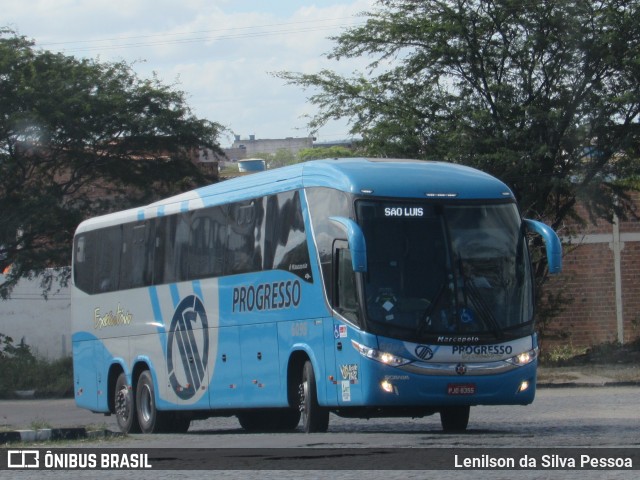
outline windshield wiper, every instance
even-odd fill
[[[485,324],[495,335],[498,339],[502,339],[504,335],[500,326],[493,313],[484,300],[482,295],[474,284],[465,277],[464,273],[460,273],[463,279],[464,285],[464,289],[475,310],[479,315],[481,319]]]
[[[433,300],[421,316],[419,322],[418,321],[417,335],[420,336],[423,334],[425,329],[431,326],[431,316],[436,307],[440,302],[443,295],[446,291],[449,280],[445,280],[442,284]]]

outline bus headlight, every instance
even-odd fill
[[[506,360],[508,362],[514,365],[522,366],[526,365],[532,362],[537,358],[538,354],[538,348],[534,348],[534,349],[521,353],[517,355]]]
[[[363,356],[370,359],[375,360],[386,365],[396,367],[408,364],[413,361],[390,353],[380,351],[370,347],[365,346],[353,340],[352,341],[353,347]]]

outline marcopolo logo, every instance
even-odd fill
[[[422,345],[418,345],[415,349],[415,353],[417,357],[423,360],[429,360],[434,356],[434,352],[433,351],[429,346]]]
[[[192,398],[200,388],[205,378],[209,347],[209,341],[208,322],[204,306],[199,297],[191,295],[182,300],[177,307],[171,322],[167,343],[167,362],[170,384],[175,393],[183,400]]]

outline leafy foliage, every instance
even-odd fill
[[[370,58],[369,71],[345,78],[327,69],[314,74],[281,72],[276,75],[291,83],[314,91],[310,98],[320,109],[309,125],[315,130],[333,118],[349,118],[352,134],[362,136],[362,146],[372,155],[437,159],[474,166],[499,177],[511,186],[525,215],[543,218],[558,230],[569,219],[582,221],[575,208],[579,201],[587,206],[590,219],[624,217],[633,209],[626,191],[637,186],[640,123],[640,8],[638,0],[557,0],[526,2],[511,0],[380,0],[371,12],[366,13],[366,24],[351,28],[334,38],[335,46],[329,57],[340,61],[362,56]]]
[[[353,149],[337,145],[325,147],[311,148],[302,149],[298,153],[298,158],[303,161],[332,158],[348,158],[356,156],[358,154]]]
[[[217,141],[221,128],[218,124],[193,117],[185,102],[184,93],[155,79],[139,79],[127,63],[101,63],[36,49],[34,43],[8,30],[0,30],[0,225],[0,272],[8,272],[0,286],[0,296],[6,298],[19,278],[43,272],[45,268],[70,265],[72,232],[80,221],[90,216],[136,205],[204,183],[208,180],[189,159],[190,151],[201,146],[220,151]],[[69,270],[62,269],[63,277]]]
[[[298,158],[290,149],[282,148],[272,153],[262,152],[258,152],[252,155],[255,158],[262,158],[267,162],[268,168],[275,168],[293,164],[298,163]]]

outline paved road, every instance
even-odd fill
[[[472,408],[468,433],[455,440],[457,445],[517,446],[606,446],[640,446],[640,387],[617,387],[613,388],[579,388],[539,389],[534,404],[527,406],[482,406]],[[375,419],[369,420],[345,419],[332,415],[328,434],[309,435],[293,433],[260,435],[244,433],[234,417],[195,421],[187,435],[133,435],[121,441],[152,447],[172,447],[178,442],[210,448],[225,447],[304,447],[317,445],[372,446],[388,446],[389,436],[393,437],[393,446],[450,446],[453,436],[442,435],[438,416],[416,419]],[[93,425],[117,431],[115,416],[107,417],[77,408],[71,399],[58,400],[38,400],[0,401],[0,425],[14,429],[28,429],[34,426],[68,427]]]
[[[364,447],[488,447],[640,447],[639,387],[619,387],[615,388],[580,388],[540,389],[534,404],[525,407],[472,407],[469,431],[464,434],[442,434],[437,416],[421,419],[386,419],[368,420],[342,419],[332,415],[329,433],[307,435],[300,432],[277,434],[248,434],[241,430],[235,418],[215,418],[195,422],[187,435],[137,435],[104,441],[83,442],[83,446],[139,448],[154,447],[244,448],[309,447],[353,448]],[[637,478],[637,472],[616,471],[598,472],[592,471],[476,472],[441,471],[429,475],[417,471],[379,472],[292,472],[272,471],[250,472],[215,472],[216,478],[320,478],[397,478],[406,479],[421,478],[506,479],[517,478],[618,479]],[[0,422],[27,426],[33,417],[54,426],[104,423],[114,429],[114,419],[84,412],[75,408],[72,401],[0,402]],[[130,479],[212,478],[213,472],[168,472],[140,472],[127,474]],[[121,478],[121,472],[94,472],[90,475],[79,472],[79,478]],[[39,478],[64,478],[60,472],[39,472]],[[6,478],[32,478],[25,474]]]

